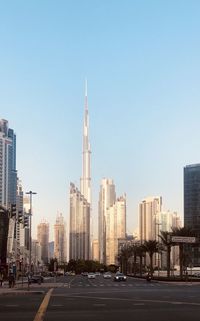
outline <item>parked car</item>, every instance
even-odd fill
[[[96,277],[97,276],[100,276],[101,275],[100,272],[95,272]]]
[[[44,277],[40,275],[32,275],[31,277],[30,275],[29,282],[30,283],[43,283],[44,281]]]
[[[82,272],[82,274],[81,272],[82,276],[88,276],[88,272]]]
[[[114,277],[114,281],[126,281],[127,278],[126,277],[123,273],[117,272]]]
[[[107,272],[103,274],[103,278],[106,279],[111,279],[112,276],[110,272]]]
[[[89,274],[88,272],[88,279],[95,279],[96,277],[95,273],[90,272]]]

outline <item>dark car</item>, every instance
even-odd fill
[[[117,272],[115,276],[114,277],[114,281],[126,281],[126,277],[123,273]]]
[[[29,283],[39,283],[39,284],[44,282],[44,280],[43,276],[39,275],[34,275],[29,278]]]

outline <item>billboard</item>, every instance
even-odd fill
[[[192,237],[176,236],[172,236],[171,239],[172,242],[177,243],[196,243],[196,237]]]

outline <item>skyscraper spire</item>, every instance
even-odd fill
[[[87,78],[85,81],[85,102],[84,115],[83,134],[83,149],[82,168],[81,188],[81,193],[88,202],[89,203],[91,203],[91,185],[90,166],[90,158],[91,150],[90,152],[89,133],[89,123],[88,106],[87,87]]]
[[[87,78],[85,78],[85,97],[87,97]]]

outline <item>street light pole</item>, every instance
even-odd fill
[[[32,250],[32,234],[31,236],[32,232],[31,234],[32,228],[32,195],[38,194],[35,192],[30,191],[25,193],[28,194],[30,197],[30,207],[29,218],[30,216],[29,223],[29,276],[31,272],[31,256],[32,252],[31,254]]]

